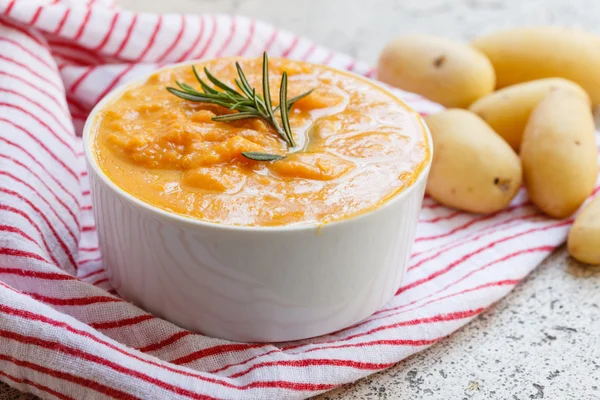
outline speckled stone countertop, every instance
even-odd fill
[[[347,399],[445,399],[507,399],[514,400],[537,399],[576,399],[583,400],[600,399],[600,271],[585,270],[577,263],[569,259],[564,249],[554,254],[505,298],[455,334],[390,369],[319,397],[320,400]]]
[[[317,397],[321,400],[356,399],[440,399],[492,399],[526,400],[531,399],[570,399],[585,400],[600,399],[600,271],[586,270],[569,258],[562,248],[548,259],[510,294],[461,330],[426,350],[385,371]],[[273,0],[120,0],[122,7],[151,12],[219,12],[236,13],[262,19],[364,60],[374,62],[386,41],[399,34],[421,32],[468,40],[478,34],[509,26],[544,23],[580,27],[600,33],[600,0]],[[0,400],[29,398],[6,388],[0,384]]]

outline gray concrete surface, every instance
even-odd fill
[[[587,400],[600,399],[600,271],[587,270],[568,258],[565,250],[561,249],[546,261],[508,296],[457,333],[392,368],[318,397],[319,400],[332,399],[444,399],[503,399],[516,400],[539,399],[568,399]],[[380,50],[388,39],[404,33],[423,32],[466,40],[478,34],[509,26],[546,23],[580,27],[600,33],[600,0],[293,0],[121,0],[121,6],[137,10],[163,12],[229,12],[259,18],[311,38],[317,42],[371,62],[375,61]],[[18,392],[9,391],[5,398],[0,384],[0,400],[21,398]]]
[[[425,351],[421,352],[390,369],[318,397],[319,400],[398,399],[408,400],[427,399],[442,400],[457,399],[464,400],[502,399],[517,400],[542,399],[561,400],[565,399],[587,400],[600,399],[600,270],[587,270],[568,258],[564,249],[555,253],[505,298],[462,329]]]

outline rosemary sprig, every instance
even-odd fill
[[[276,108],[272,106],[269,82],[268,57],[265,51],[263,55],[262,78],[262,96],[256,93],[256,89],[251,87],[239,63],[235,62],[238,76],[235,80],[238,90],[224,83],[211,74],[208,69],[204,68],[205,77],[215,86],[209,86],[200,76],[196,68],[192,66],[193,72],[200,86],[202,91],[197,90],[188,84],[176,81],[178,88],[170,87],[166,88],[169,92],[183,99],[196,102],[216,104],[238,112],[212,117],[213,121],[228,122],[254,118],[258,118],[267,122],[286,143],[290,147],[296,147],[289,121],[289,112],[296,102],[312,93],[313,89],[292,98],[288,100],[287,95],[288,78],[287,72],[283,72],[279,95],[280,104]],[[282,159],[286,156],[257,152],[241,152],[244,157],[258,161],[273,161]],[[276,117],[278,111],[280,115],[281,124]]]

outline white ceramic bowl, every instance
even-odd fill
[[[205,222],[171,213],[137,199],[114,184],[101,170],[91,149],[94,136],[92,125],[98,111],[130,86],[146,81],[145,77],[111,93],[96,106],[85,125],[83,138],[100,246],[110,283],[121,296],[154,314],[185,328],[211,336],[238,341],[266,342],[295,340],[329,333],[349,326],[364,319],[388,302],[400,286],[410,254],[429,168],[430,161],[413,185],[405,189],[379,208],[358,216],[320,226],[260,227],[238,227]],[[431,153],[433,142],[427,132]]]

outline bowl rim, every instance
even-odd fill
[[[356,73],[320,64],[296,60],[291,61],[314,65],[357,78],[369,84],[376,86],[397,101],[409,111],[415,114],[424,131],[429,152],[429,158],[417,177],[410,185],[379,205],[366,211],[341,219],[325,223],[299,223],[287,225],[263,226],[231,225],[207,221],[165,210],[139,199],[120,187],[109,178],[99,165],[91,146],[92,129],[97,115],[107,104],[131,87],[142,83],[158,72],[196,63],[207,62],[217,58],[211,58],[203,60],[189,60],[164,66],[143,74],[139,77],[114,89],[102,98],[94,107],[89,114],[84,124],[82,136],[82,143],[84,147],[84,156],[87,166],[100,181],[124,201],[135,207],[140,208],[158,218],[168,220],[193,227],[218,229],[219,230],[241,232],[245,231],[266,233],[270,232],[279,233],[283,232],[319,230],[357,221],[390,207],[410,196],[421,184],[427,177],[432,164],[434,148],[431,133],[423,117],[396,95],[389,90],[380,82],[363,76]],[[218,59],[241,59],[253,57],[220,57]],[[270,59],[280,59],[283,57],[274,57]]]

